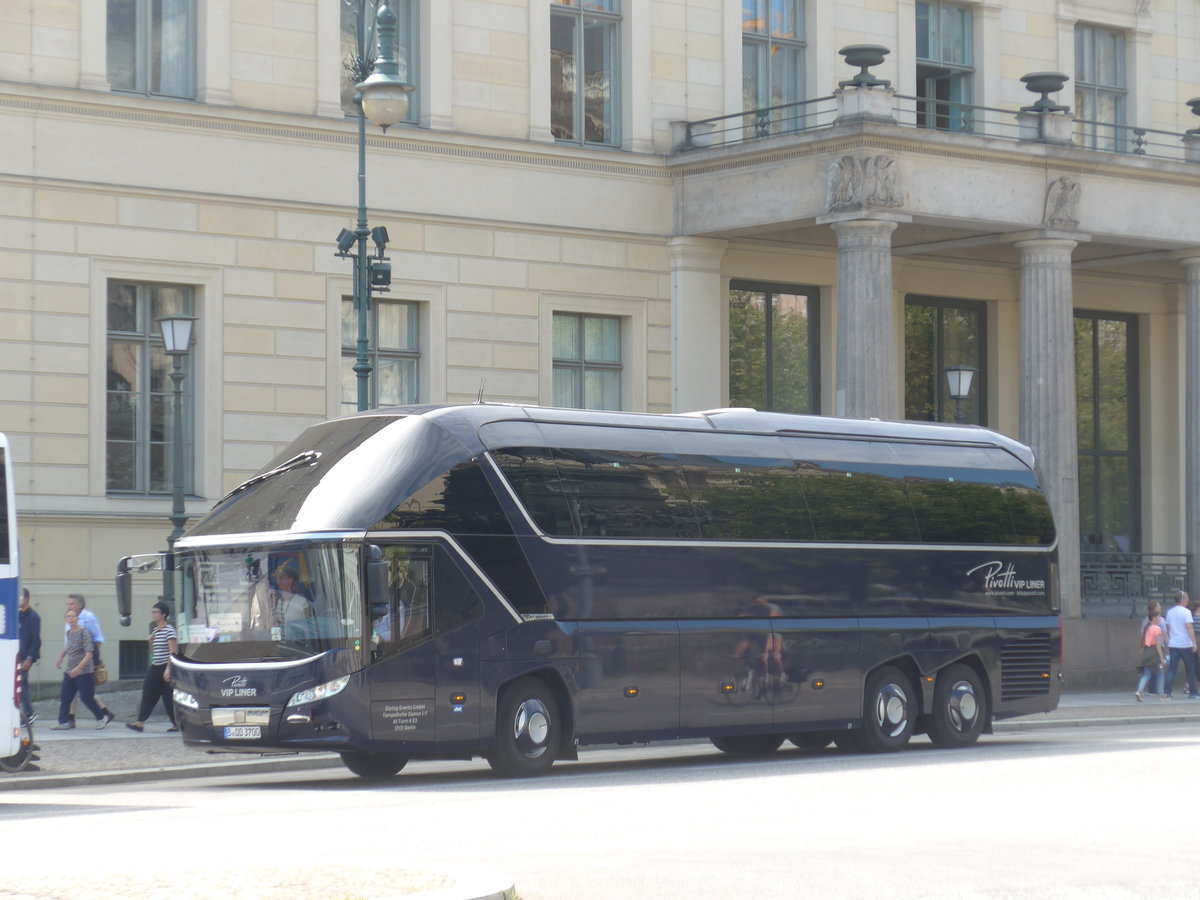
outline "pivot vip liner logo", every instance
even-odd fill
[[[972,568],[966,574],[970,576],[982,572],[984,592],[989,595],[1010,596],[1031,596],[1043,593],[1046,587],[1045,579],[1028,579],[1018,578],[1015,567],[1011,562],[991,561]]]
[[[247,678],[244,676],[232,676],[223,680],[224,687],[220,690],[221,697],[256,697],[257,693],[257,689],[253,687],[247,687]]]

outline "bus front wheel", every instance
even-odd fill
[[[373,779],[381,779],[393,777],[404,768],[408,761],[407,756],[397,754],[377,753],[343,752],[340,757],[344,765],[354,774],[364,778]]]
[[[866,752],[890,752],[898,750],[906,745],[913,734],[917,712],[914,693],[910,680],[897,667],[885,666],[873,671],[867,681],[864,697],[864,721],[862,730],[856,736],[859,747]]]
[[[561,729],[556,701],[550,689],[542,682],[534,678],[522,678],[504,689],[498,702],[495,748],[487,759],[493,770],[503,777],[530,777],[544,774],[556,760],[561,740]]]
[[[944,748],[961,748],[974,744],[982,731],[986,716],[986,695],[978,675],[971,667],[961,664],[954,664],[939,675],[935,687],[932,712],[927,730],[931,742],[936,746]]]
[[[726,753],[738,755],[767,755],[777,751],[784,739],[782,735],[768,735],[733,735],[710,738],[716,748]]]

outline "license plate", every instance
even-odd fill
[[[227,740],[238,740],[261,739],[261,726],[230,726],[224,728],[223,737]]]

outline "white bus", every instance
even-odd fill
[[[19,701],[20,681],[17,669],[19,637],[18,597],[19,591],[19,563],[14,494],[9,447],[6,436],[0,432],[0,668],[9,687],[0,696],[0,769],[12,772],[24,768],[32,755],[33,743],[31,724],[22,718]]]

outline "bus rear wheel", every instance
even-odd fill
[[[904,748],[913,734],[917,712],[914,690],[909,679],[896,667],[884,666],[872,672],[867,681],[864,697],[863,729],[855,735],[855,741],[861,750],[869,752],[891,752]]]
[[[32,725],[22,712],[20,728],[20,742],[17,752],[8,757],[0,758],[0,770],[11,773],[19,772],[25,768],[33,757],[34,748]]]
[[[780,735],[771,735],[737,735],[716,737],[710,738],[715,747],[723,752],[738,755],[767,755],[776,751],[782,745],[784,738]]]
[[[404,768],[408,761],[408,757],[399,754],[350,752],[343,752],[340,757],[344,765],[354,774],[364,778],[373,779],[381,779],[393,777]]]
[[[936,746],[944,748],[961,748],[974,744],[981,733],[987,716],[987,698],[978,674],[971,667],[961,664],[956,664],[949,667],[939,675],[935,686],[932,712],[927,729],[930,740]]]
[[[548,687],[536,678],[523,678],[503,689],[498,704],[495,748],[487,758],[494,771],[504,777],[530,777],[544,774],[553,764],[558,754],[561,740],[561,728],[556,700]]]

